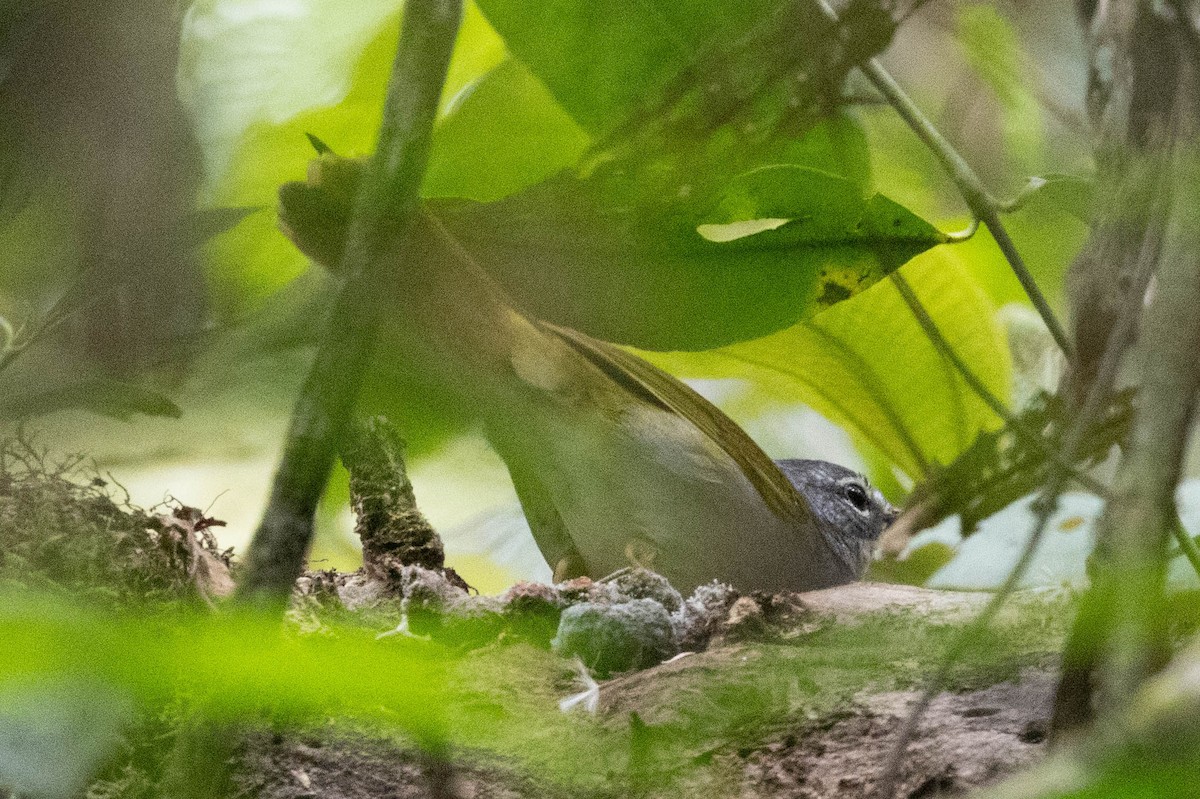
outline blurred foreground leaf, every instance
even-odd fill
[[[1035,92],[1036,83],[1030,77],[1029,59],[1023,49],[1019,35],[1011,21],[992,3],[967,3],[958,7],[956,23],[959,44],[968,63],[982,82],[994,95],[999,104],[1000,124],[1005,146],[1003,152],[1025,169],[1033,168],[1035,155],[1042,149],[1044,135],[1041,103]]]
[[[445,669],[452,659],[442,647],[398,637],[377,643],[372,630],[348,630],[338,638],[299,635],[283,628],[277,616],[242,613],[179,615],[161,618],[96,614],[77,607],[48,603],[9,593],[0,614],[0,644],[7,655],[0,662],[0,686],[30,685],[41,679],[50,684],[62,673],[99,681],[141,703],[162,705],[181,693],[203,701],[205,712],[219,721],[246,718],[268,711],[299,720],[333,712],[384,719],[420,739],[437,739],[442,722]]]
[[[0,420],[8,421],[40,416],[67,409],[82,409],[127,422],[138,414],[179,418],[182,412],[172,399],[162,392],[148,386],[109,378],[98,377],[68,383],[59,387],[43,390],[17,385],[17,391],[5,394],[0,400]]]
[[[338,153],[357,156],[371,151],[379,125],[386,79],[396,48],[399,26],[396,19],[399,2],[375,6],[352,3],[307,4],[302,12],[286,12],[269,3],[242,4],[228,0],[209,0],[192,8],[186,25],[180,77],[204,145],[208,167],[207,201],[216,206],[254,206],[274,209],[278,186],[302,173],[314,152],[305,133],[315,135]],[[273,212],[252,215],[208,246],[205,252],[219,315],[233,319],[257,307],[273,292],[304,271],[306,261],[277,230]],[[467,3],[443,98],[444,111],[454,98],[504,58],[504,47],[473,4]]]

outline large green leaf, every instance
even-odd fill
[[[847,52],[845,42],[860,39],[854,31],[839,31],[815,3],[735,2],[640,0],[603,0],[599,4],[568,0],[532,4],[511,0],[482,0],[480,6],[515,56],[523,61],[576,121],[597,140],[582,168],[591,178],[608,183],[623,200],[641,205],[680,195],[702,202],[715,198],[729,178],[760,166],[778,163],[802,163],[789,148],[819,121],[835,114],[840,106],[843,79],[854,60],[872,53]],[[877,20],[867,13],[857,27],[870,27]],[[869,37],[877,49],[887,41]]]
[[[945,240],[936,229],[880,195],[865,200],[851,181],[805,167],[777,166],[754,171],[733,180],[715,206],[704,208],[682,201],[640,207],[615,202],[605,187],[564,174],[497,203],[434,202],[430,208],[462,246],[500,279],[521,307],[538,317],[579,329],[600,338],[650,349],[703,349],[755,337],[783,328],[861,291],[916,254]],[[760,220],[753,228],[737,224]]]
[[[933,228],[881,198],[861,199],[871,171],[862,133],[857,123],[836,109],[848,62],[839,34],[815,4],[605,3],[598,6],[566,1],[537,5],[486,0],[479,5],[514,53],[595,141],[574,172],[559,175],[493,204],[437,203],[432,209],[463,247],[501,279],[525,311],[603,338],[658,349],[710,347],[776,331],[864,288],[909,258],[943,240]],[[504,119],[506,108],[488,108],[483,82],[475,115],[462,114],[486,141],[489,117],[519,145],[529,137]],[[516,98],[540,120],[563,126],[541,99]],[[500,194],[521,181],[510,175],[501,178]],[[503,166],[530,167],[500,151]],[[844,176],[840,179],[796,166],[811,167]],[[550,161],[564,149],[550,147]]]
[[[716,40],[734,41],[778,5],[774,0],[749,0],[745,2],[610,0],[550,0],[533,4],[519,0],[482,0],[479,5],[493,26],[503,36],[510,51],[542,78],[566,109],[591,132],[607,133],[649,98],[665,91],[670,82]]]
[[[557,104],[544,87],[520,62],[508,59],[467,89],[436,129],[423,189],[424,196],[467,198],[482,201],[495,200],[536,183],[577,162],[590,142],[589,137]]]
[[[853,300],[835,306],[814,319],[760,339],[702,353],[646,354],[651,360],[681,376],[747,379],[768,397],[808,404],[874,447],[911,478],[922,474],[930,462],[947,463],[963,450],[980,430],[995,428],[1000,421],[969,389],[923,334],[895,287],[885,280]],[[940,248],[913,261],[902,270],[952,346],[994,393],[1003,398],[1009,395],[1010,362],[1003,333],[994,319],[994,307],[952,250]]]

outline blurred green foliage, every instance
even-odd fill
[[[572,692],[571,664],[529,643],[490,644],[445,633],[431,641],[396,635],[376,640],[378,617],[343,613],[323,615],[320,634],[302,634],[272,618],[240,613],[155,615],[104,612],[11,590],[0,605],[0,718],[10,730],[17,724],[61,759],[60,777],[89,773],[134,714],[190,716],[248,731],[261,726],[311,727],[335,716],[353,728],[435,749],[459,747],[497,757],[550,785],[598,796],[626,796],[630,764],[629,731],[622,723],[560,712],[556,702]],[[957,631],[953,624],[883,612],[852,626],[827,622],[795,641],[753,643],[732,660],[681,673],[665,688],[692,699],[648,718],[659,733],[651,776],[665,784],[697,780],[714,787],[728,777],[727,766],[696,755],[757,744],[773,731],[801,727],[844,706],[859,692],[907,689],[920,684],[928,652],[941,650]],[[1061,636],[1062,607],[1030,604],[1019,623],[1006,624],[956,668],[950,684],[966,690],[1014,676],[1024,664],[1047,659]],[[46,788],[49,796],[66,796],[79,788],[24,771],[17,743],[0,733],[0,784]]]

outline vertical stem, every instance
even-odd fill
[[[1027,428],[986,385],[953,348],[937,326],[933,319],[901,272],[897,270],[889,276],[925,334],[937,349],[959,373],[972,391],[1026,444],[1038,450],[1062,472],[1096,495],[1103,497],[1108,493],[1105,487],[1085,473],[1081,472],[1048,442],[1041,433]]]
[[[357,196],[341,270],[346,279],[332,309],[326,333],[297,402],[268,508],[251,544],[238,598],[275,605],[284,604],[302,568],[313,534],[315,512],[351,418],[373,348],[381,312],[379,297],[400,262],[419,202],[418,194],[426,166],[432,127],[462,13],[461,0],[409,0],[405,3],[400,41],[389,82],[378,146]]]
[[[1129,450],[1117,476],[1114,495],[1101,521],[1097,542],[1107,551],[1098,552],[1097,586],[1111,603],[1112,635],[1104,671],[1103,707],[1110,713],[1124,707],[1142,680],[1153,671],[1155,658],[1160,654],[1160,609],[1174,500],[1200,382],[1200,327],[1195,314],[1200,305],[1200,223],[1195,214],[1200,205],[1200,166],[1191,152],[1176,158],[1172,174],[1174,204],[1165,234],[1154,301],[1146,311],[1144,328],[1133,350],[1141,373],[1140,408],[1133,426]]]
[[[1101,363],[1077,414],[1069,422],[1064,433],[1059,457],[1050,459],[1050,473],[1035,506],[1035,526],[1016,564],[997,593],[975,620],[955,640],[928,681],[920,698],[902,727],[885,764],[875,790],[875,799],[892,799],[899,784],[902,762],[908,745],[915,734],[919,720],[944,682],[952,666],[987,627],[1011,592],[1019,583],[1044,535],[1049,518],[1053,515],[1068,475],[1067,465],[1073,463],[1084,439],[1111,393],[1125,349],[1140,316],[1141,297],[1153,271],[1155,249],[1147,248],[1131,292],[1118,322],[1110,331]],[[1069,650],[1064,656],[1064,670],[1073,668]],[[1062,687],[1056,700],[1056,722],[1062,701]]]

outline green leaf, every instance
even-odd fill
[[[768,397],[807,404],[883,453],[895,466],[914,479],[924,473],[929,463],[947,463],[968,446],[980,430],[995,428],[1001,421],[967,388],[949,363],[943,360],[921,330],[894,286],[885,280],[853,300],[839,304],[815,318],[766,337],[700,353],[646,354],[652,361],[678,375],[691,378],[739,378],[748,381]],[[966,270],[953,249],[941,248],[917,258],[903,272],[951,345],[994,393],[1003,398],[1009,396],[1010,363],[1003,333],[994,319],[994,307]]]
[[[703,349],[759,336],[784,328],[864,289],[913,256],[945,240],[936,229],[883,197],[863,199],[851,181],[804,167],[779,166],[754,171],[735,180],[713,208],[703,209],[668,198],[656,207],[623,206],[605,195],[605,186],[563,175],[496,203],[434,202],[429,207],[466,251],[497,276],[523,309],[542,319],[578,329],[602,339],[653,349]],[[747,230],[730,229],[729,223],[772,219],[772,227]]]
[[[596,140],[581,171],[624,199],[640,206],[666,197],[687,196],[699,202],[709,202],[732,176],[769,164],[810,162],[790,149],[813,125],[838,114],[844,77],[851,64],[839,31],[815,3],[732,2],[603,0],[599,5],[570,0],[535,5],[509,0],[483,0],[481,7],[516,57],[522,60],[566,110]],[[854,178],[866,169],[861,164],[833,170]]]
[[[1043,213],[1050,212],[1065,212],[1075,217],[1079,221],[1090,224],[1094,216],[1095,198],[1095,181],[1080,176],[1060,174],[1049,174],[1044,176],[1032,178],[1018,197],[1020,209]]]
[[[194,126],[204,151],[210,186],[218,196],[228,191],[228,183],[256,156],[270,156],[260,148],[255,133],[247,143],[243,136],[257,127],[281,125],[312,108],[343,105],[369,44],[388,28],[393,45],[400,0],[371,3],[336,0],[285,8],[260,3],[249,9],[240,0],[199,0],[190,5],[182,30],[179,73],[181,97],[191,112]],[[235,204],[252,205],[270,201],[270,194],[244,197]],[[388,52],[380,50],[377,59],[388,59]],[[270,164],[258,162],[258,169],[270,169]],[[386,63],[369,68],[386,70]],[[295,146],[307,146],[301,137]],[[246,152],[248,144],[258,153]]]
[[[312,718],[333,711],[383,719],[426,740],[439,734],[445,706],[439,700],[446,690],[445,669],[454,659],[440,646],[394,638],[385,643],[373,640],[375,631],[347,629],[337,640],[321,636],[299,638],[282,630],[277,617],[245,613],[180,617],[170,620],[115,614],[97,615],[76,607],[52,606],[25,595],[8,596],[0,617],[0,642],[7,656],[0,660],[0,687],[35,684],[54,685],[54,674],[84,675],[140,703],[163,705],[183,695],[202,702],[205,712],[214,719],[246,719],[265,712]],[[78,656],[86,651],[86,665]]]
[[[737,102],[761,89],[760,78],[780,75],[814,58],[814,51],[832,47],[831,25],[815,5],[781,4],[768,0],[738,2],[703,0],[555,0],[533,4],[515,0],[481,0],[479,5],[495,29],[503,36],[510,51],[540,77],[571,115],[593,134],[608,134],[634,114],[673,99],[681,76],[717,107],[722,101]],[[706,75],[703,87],[694,76]]]
[[[883,51],[891,44],[899,25],[892,15],[892,5],[874,0],[849,0],[838,12],[839,21],[843,31],[843,37],[849,49],[846,60],[850,63],[861,64]]]
[[[422,194],[431,197],[457,197],[485,201],[495,200],[525,188],[575,164],[591,140],[562,109],[539,81],[519,62],[509,58],[466,90],[447,114],[435,133]]]
[[[546,84],[572,116],[591,132],[606,133],[647,100],[657,95],[704,50],[717,39],[733,40],[747,32],[755,22],[778,5],[770,0],[752,0],[740,3],[693,0],[674,2],[627,0],[552,0],[533,4],[518,0],[482,0],[478,4],[490,23],[504,38],[509,51],[526,63]]]

